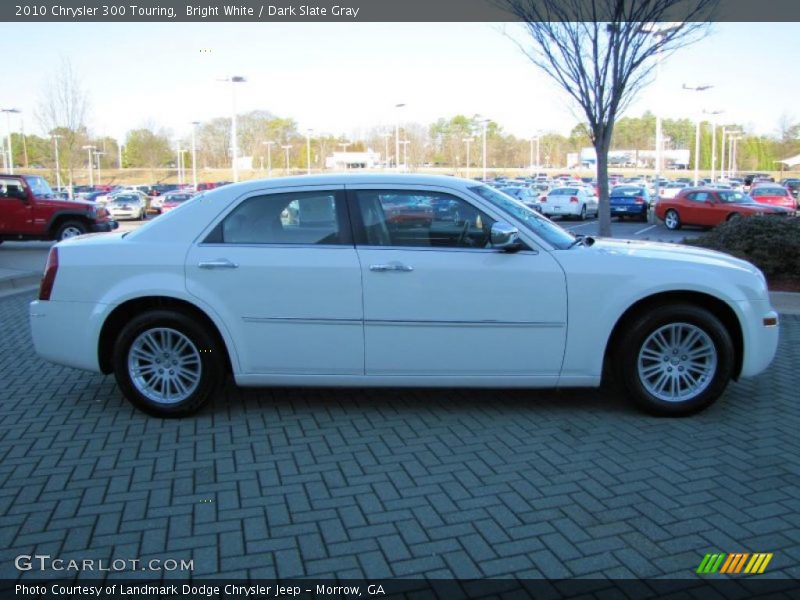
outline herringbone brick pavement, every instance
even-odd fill
[[[394,576],[475,577],[691,577],[705,552],[775,552],[767,576],[800,578],[800,373],[800,317],[784,317],[779,354],[767,374],[732,384],[721,401],[702,414],[684,420],[647,418],[605,391],[539,392],[520,391],[240,389],[228,384],[223,397],[194,418],[171,422],[150,418],[129,407],[112,379],[45,363],[34,354],[27,329],[27,294],[0,300],[0,578],[18,578],[13,560],[19,554],[45,554],[64,559],[194,559],[194,573],[162,573],[164,577],[274,577],[321,576],[381,578]],[[63,575],[28,571],[22,577]]]

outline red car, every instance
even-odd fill
[[[797,210],[797,202],[788,189],[775,183],[754,183],[750,191],[750,195],[756,202],[770,205],[783,207],[792,211]]]
[[[167,212],[175,208],[181,204],[193,198],[195,194],[190,192],[176,191],[178,192],[169,192],[163,196],[163,201],[161,208],[162,213]]]
[[[688,188],[680,191],[674,199],[660,198],[655,204],[655,215],[664,222],[666,227],[671,230],[678,230],[684,225],[692,225],[712,227],[731,219],[767,214],[788,216],[792,212],[783,207],[771,206],[754,202],[750,197],[741,192],[708,188]]]

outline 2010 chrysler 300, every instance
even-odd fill
[[[443,177],[384,174],[290,178],[248,182],[208,191],[133,232],[83,236],[57,244],[50,252],[38,299],[29,306],[33,339],[39,355],[60,364],[114,375],[126,397],[141,410],[163,417],[186,416],[202,406],[230,372],[240,386],[294,385],[312,386],[598,387],[604,374],[614,373],[640,407],[657,414],[684,415],[703,409],[720,396],[730,379],[758,374],[771,363],[778,341],[777,315],[770,306],[764,276],[753,265],[720,253],[672,245],[575,237],[511,197],[474,181]],[[439,205],[445,201],[457,209],[422,220],[389,218],[397,210]]]

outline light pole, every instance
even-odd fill
[[[7,127],[7,139],[8,147],[7,151],[8,161],[8,166],[9,174],[14,174],[13,154],[12,147],[10,123],[10,114],[18,114],[22,112],[16,108],[0,108],[0,112],[6,113]]]
[[[101,183],[101,176],[100,178],[101,166],[100,157],[107,154],[106,152],[94,151],[93,154],[97,162],[97,177],[98,185],[102,184]]]
[[[730,144],[731,144],[730,151],[730,155],[729,178],[735,175],[737,171],[736,156],[737,153],[738,141],[743,138],[739,135],[739,132],[736,132],[736,135],[729,136]]]
[[[699,185],[699,164],[700,142],[701,115],[698,115],[696,123],[696,129],[694,171],[694,184],[695,186]],[[689,86],[683,83],[683,89],[689,91],[702,92],[711,88],[714,86],[708,85]]]
[[[400,151],[399,128],[399,109],[397,112],[395,126],[395,162],[397,170],[400,170],[399,159]],[[407,106],[403,103],[399,103],[395,105],[396,110]]]
[[[197,190],[198,183],[197,180],[196,155],[196,128],[200,122],[198,121],[191,122],[192,127],[191,134],[192,165],[193,186],[196,193]]]
[[[712,137],[711,164],[711,172],[710,176],[713,184],[715,180],[716,147],[716,116],[725,112],[721,110],[711,111],[702,110],[704,114],[711,115]]]
[[[271,146],[276,143],[273,141],[264,141],[261,143],[267,147],[268,159],[268,177],[272,177],[271,156]]]
[[[307,149],[307,174],[310,175],[311,173],[311,160],[310,137],[313,130],[308,128],[306,133]]]
[[[289,152],[291,148],[291,145],[284,145],[280,146],[285,150],[285,171],[288,176],[289,173]]]
[[[470,151],[470,144],[475,140],[471,138],[463,138],[463,140],[466,144],[466,177],[469,178],[470,176],[470,160],[471,156]]]
[[[88,151],[89,165],[89,185],[92,189],[94,187],[93,168],[93,158],[92,154],[96,147],[92,145],[85,145],[81,148]]]
[[[56,176],[57,188],[60,192],[62,187],[61,182],[60,167],[59,156],[58,139],[62,137],[61,135],[57,134],[53,134],[50,136],[54,139],[55,154]]]
[[[218,81],[230,82],[232,93],[231,140],[232,166],[233,178],[234,182],[238,182],[238,167],[237,163],[238,153],[237,128],[236,113],[236,104],[235,83],[243,83],[247,81],[246,77],[234,75],[226,78],[220,79]]]
[[[343,142],[336,144],[341,147],[342,147],[342,151],[345,155],[347,151],[347,147],[353,143],[351,142]],[[347,171],[348,167],[347,159],[345,156],[344,161],[344,170]]]
[[[408,140],[404,140],[400,142],[403,146],[403,170],[406,171],[408,170],[408,162],[407,160],[408,146],[411,142]]]
[[[482,126],[482,138],[483,146],[482,150],[483,170],[483,180],[486,181],[487,179],[487,130],[488,124],[490,120],[487,118],[483,118],[480,122]]]
[[[728,129],[723,126],[722,135],[722,140],[721,145],[722,147],[720,165],[720,174],[722,178],[730,178],[730,173],[726,169],[726,136],[734,135],[741,132],[735,129]]]
[[[179,187],[183,185],[182,155],[181,145],[179,139],[176,142],[176,166],[178,183]]]
[[[389,148],[388,144],[391,137],[391,132],[386,132],[382,134],[383,139],[384,137],[385,149],[384,160],[385,168],[389,168],[388,156]]]

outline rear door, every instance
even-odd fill
[[[364,368],[361,273],[352,237],[344,194],[342,186],[307,186],[252,194],[238,202],[187,255],[186,268],[187,287],[190,292],[218,310],[236,342],[241,371],[244,375],[362,375]]]

